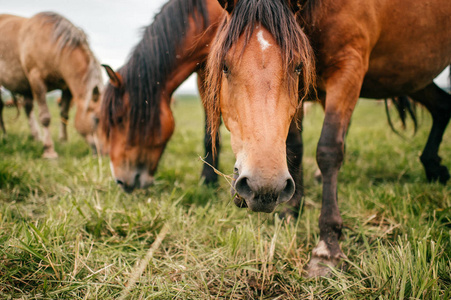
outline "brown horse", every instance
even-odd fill
[[[198,72],[199,83],[203,81],[204,74],[203,68],[209,49],[209,44],[215,34],[219,18],[223,14],[223,10],[216,0],[170,0],[155,18],[153,23],[146,27],[142,38],[131,54],[127,63],[115,73],[110,67],[105,66],[111,82],[106,88],[102,103],[100,124],[109,145],[112,172],[116,181],[127,193],[136,188],[145,188],[151,184],[161,156],[174,130],[174,120],[170,106],[171,96],[177,87],[193,72]],[[212,158],[212,139],[206,132],[205,141],[206,159],[211,165],[217,166],[217,159]],[[217,176],[209,166],[205,165],[202,174],[206,183],[217,181]],[[202,84],[200,90],[202,96]]]
[[[309,88],[314,79],[314,63],[308,59],[313,55],[309,47],[307,38],[297,23],[293,12],[282,1],[243,1],[238,8],[231,13],[218,30],[218,35],[212,49],[208,63],[209,72],[207,105],[214,116],[210,119],[213,132],[217,132],[220,112],[224,120],[224,124],[232,133],[232,147],[237,159],[235,166],[235,188],[241,197],[235,197],[235,204],[241,207],[247,206],[256,211],[272,212],[277,204],[291,200],[295,207],[294,212],[296,216],[302,191],[302,170],[300,166],[302,155],[302,140],[294,118],[300,118],[302,114],[298,114],[298,88],[299,76],[302,75],[304,89],[301,96],[303,99],[309,92]],[[259,118],[241,118],[243,112],[258,112]],[[271,132],[252,130],[261,127],[272,128]],[[284,166],[281,168],[273,168],[273,164]],[[246,131],[252,131],[252,135],[246,135]],[[266,190],[260,190],[261,185]]]
[[[310,277],[327,274],[329,269],[326,265],[336,265],[344,255],[338,243],[342,230],[342,221],[337,202],[337,176],[344,157],[344,139],[354,107],[359,97],[372,98],[384,98],[406,95],[423,104],[433,115],[433,127],[421,158],[428,179],[446,183],[450,176],[447,168],[441,164],[438,149],[451,114],[451,96],[438,88],[432,81],[451,61],[451,2],[447,0],[427,1],[402,0],[396,1],[318,0],[314,1],[264,0],[229,1],[218,0],[230,14],[220,28],[208,61],[208,98],[210,122],[213,136],[217,130],[220,112],[232,136],[232,146],[237,159],[235,188],[244,205],[255,211],[271,212],[278,203],[288,200],[293,191],[287,169],[284,141],[298,103],[293,88],[293,73],[301,72],[300,89],[302,98],[307,92],[313,78],[310,74],[314,61],[318,95],[325,104],[325,118],[317,150],[317,161],[323,176],[323,194],[321,214],[319,219],[320,241],[314,249],[308,268]],[[287,12],[289,6],[297,15],[298,24],[293,24],[293,14]],[[302,38],[305,33],[309,39]],[[312,56],[311,47],[315,50]]]
[[[99,105],[100,92],[103,88],[100,65],[89,47],[85,33],[60,15],[50,12],[42,12],[30,18],[26,18],[10,15],[0,15],[0,84],[15,94],[21,94],[24,98],[24,104],[33,136],[39,140],[37,123],[32,112],[33,106],[33,100],[37,102],[39,109],[39,119],[44,129],[44,152],[43,157],[48,158],[57,157],[49,130],[50,116],[46,101],[46,92],[56,89],[62,89],[61,113],[62,123],[60,134],[61,139],[67,138],[66,127],[70,102],[73,101],[77,107],[75,119],[75,126],[77,130],[88,142],[92,146],[96,145],[94,135],[98,119],[95,111]]]

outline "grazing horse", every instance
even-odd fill
[[[204,63],[210,49],[209,45],[215,34],[223,10],[216,0],[170,0],[162,9],[151,24],[144,29],[143,37],[133,50],[126,64],[116,72],[105,65],[110,81],[105,90],[101,110],[100,125],[108,145],[112,172],[116,181],[127,193],[137,188],[144,188],[150,185],[164,149],[174,130],[174,120],[170,106],[171,96],[177,87],[194,72],[198,72],[198,81],[201,97],[203,93]],[[211,165],[216,166],[218,162],[212,155],[212,140],[206,129],[205,141],[206,159]],[[217,176],[209,166],[205,165],[202,174],[206,183],[217,181]]]
[[[95,111],[99,105],[100,92],[103,88],[100,65],[90,49],[84,32],[75,26],[62,16],[52,12],[43,12],[28,18],[10,15],[0,15],[0,84],[15,94],[23,95],[25,109],[29,122],[32,134],[36,139],[40,139],[37,123],[33,113],[33,100],[37,102],[39,109],[39,120],[44,130],[44,150],[43,157],[48,158],[58,157],[49,131],[50,115],[46,101],[46,92],[57,89],[62,89],[61,113],[62,123],[60,133],[60,138],[67,139],[66,127],[70,102],[73,101],[77,108],[75,119],[75,127],[91,146],[95,147],[95,139],[94,135],[98,119]]]
[[[446,183],[450,176],[447,168],[441,164],[438,149],[451,114],[451,96],[437,87],[432,80],[451,63],[451,2],[447,0],[427,1],[402,0],[398,1],[382,0],[359,1],[355,0],[248,0],[244,1],[218,0],[229,14],[220,27],[208,60],[207,99],[212,137],[217,130],[220,114],[231,133],[232,145],[237,161],[235,166],[236,178],[234,185],[240,204],[256,211],[272,212],[277,204],[288,200],[293,192],[291,179],[288,173],[284,145],[284,141],[298,104],[294,89],[294,74],[300,73],[300,99],[307,95],[310,85],[316,82],[317,95],[325,102],[325,117],[317,151],[317,161],[323,177],[322,207],[319,221],[320,241],[314,249],[307,269],[310,276],[320,276],[329,273],[329,266],[336,266],[344,255],[338,243],[343,225],[337,202],[337,176],[344,157],[344,139],[352,113],[359,97],[378,99],[406,95],[424,105],[432,113],[433,123],[430,135],[421,158],[428,180]],[[294,15],[286,12],[289,6],[296,14],[298,24],[293,24]],[[288,21],[291,28],[287,32]]]

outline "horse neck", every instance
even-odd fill
[[[190,18],[189,26],[187,29],[187,33],[182,44],[179,47],[180,51],[177,51],[177,56],[178,60],[173,69],[170,73],[162,91],[163,94],[168,96],[167,99],[170,100],[173,92],[194,72],[203,66],[210,50],[211,44],[223,15],[224,11],[217,1],[213,1],[206,0],[206,2],[208,13],[208,20],[205,20],[204,24],[207,24],[207,28],[201,28],[194,22],[193,18]]]
[[[62,76],[72,95],[74,103],[78,106],[82,105],[85,106],[87,105],[94,87],[99,86],[102,84],[100,67],[97,61],[89,49],[84,49],[87,47],[79,47],[65,55],[62,62],[65,66],[62,70]]]

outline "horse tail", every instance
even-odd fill
[[[410,116],[413,122],[414,126],[414,134],[416,133],[418,128],[418,124],[416,114],[416,107],[414,103],[406,96],[402,96],[396,97],[390,99],[394,105],[399,115],[404,131],[406,128],[406,121],[408,116]],[[394,127],[390,114],[388,106],[388,99],[385,99],[385,108],[389,125],[393,132],[402,137],[402,136]]]

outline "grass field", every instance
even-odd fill
[[[339,177],[339,203],[345,226],[342,248],[350,260],[330,278],[307,279],[303,270],[319,237],[318,218],[320,209],[321,187],[312,177],[316,169],[315,152],[323,117],[322,109],[318,106],[310,111],[304,123],[305,155],[304,159],[306,196],[303,214],[298,221],[281,221],[276,215],[258,214],[236,208],[231,200],[228,183],[222,178],[218,188],[206,188],[198,181],[202,163],[203,114],[198,98],[182,97],[175,104],[176,131],[162,159],[154,188],[129,195],[122,192],[111,179],[108,157],[94,157],[71,125],[68,142],[55,144],[60,159],[50,161],[41,159],[42,145],[29,139],[29,131],[23,112],[16,121],[14,108],[6,108],[4,114],[9,135],[0,142],[0,299],[143,299],[451,299],[451,184],[427,183],[419,158],[429,131],[431,120],[428,112],[419,112],[421,127],[414,137],[410,126],[402,140],[388,128],[383,106],[373,101],[360,101],[354,115],[347,140],[346,159]],[[228,133],[224,129],[220,170],[229,175],[233,169],[234,158],[230,149]],[[448,127],[440,152],[445,164],[451,169],[451,131]],[[52,127],[54,139],[58,137],[57,110],[55,103],[50,102],[54,116]]]

